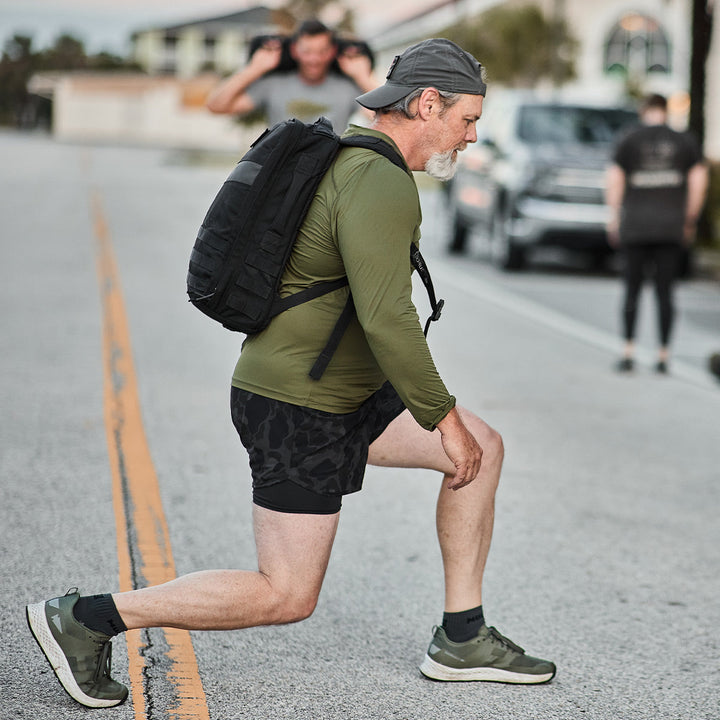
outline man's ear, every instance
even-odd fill
[[[438,92],[434,87],[429,87],[424,89],[418,99],[417,115],[424,120],[428,120],[439,113],[441,109],[441,100]]]

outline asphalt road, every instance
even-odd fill
[[[441,571],[433,518],[437,479],[430,473],[370,468],[363,492],[347,498],[327,578],[316,614],[300,625],[224,633],[191,633],[201,690],[189,711],[173,653],[176,640],[160,631],[147,635],[145,684],[133,684],[133,700],[111,711],[87,711],[63,694],[26,629],[23,606],[78,586],[87,592],[116,591],[134,554],[146,552],[119,530],[114,451],[108,443],[108,397],[131,389],[131,382],[108,383],[108,339],[116,332],[134,366],[140,421],[157,486],[169,553],[178,573],[213,567],[254,567],[247,461],[228,418],[228,386],[240,339],[206,319],[185,301],[187,257],[202,216],[229,167],[157,150],[60,145],[44,137],[0,133],[2,253],[0,360],[0,527],[0,718],[146,718],[421,720],[455,718],[486,720],[717,720],[720,716],[720,522],[720,385],[703,370],[706,352],[719,342],[720,290],[705,280],[682,285],[674,371],[666,378],[651,373],[652,315],[644,315],[643,364],[631,378],[614,374],[617,280],[547,267],[518,276],[503,276],[474,257],[458,260],[443,256],[441,197],[424,190],[426,256],[447,309],[429,337],[439,369],[458,398],[503,433],[507,453],[484,597],[487,620],[532,653],[555,660],[559,675],[549,686],[430,683],[416,670],[442,611]],[[123,336],[104,307],[113,277],[122,293],[128,333]],[[115,643],[114,674],[128,683],[137,646],[120,638]],[[114,275],[99,261],[104,248],[115,252]],[[163,543],[159,517],[154,542]]]

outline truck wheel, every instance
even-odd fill
[[[524,248],[512,242],[508,236],[506,229],[506,224],[505,219],[501,212],[497,212],[493,218],[491,233],[492,238],[491,243],[491,256],[494,263],[500,268],[506,270],[520,270],[525,266],[526,260],[526,253]]]
[[[448,247],[449,252],[455,254],[464,254],[466,251],[469,232],[468,226],[457,216],[454,217],[451,233],[451,241]]]

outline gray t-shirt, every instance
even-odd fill
[[[330,120],[335,131],[340,134],[344,131],[350,118],[361,107],[354,101],[362,92],[358,86],[348,78],[336,74],[330,73],[323,83],[315,85],[305,84],[294,71],[289,73],[274,73],[261,78],[250,86],[247,91],[256,107],[265,110],[268,116],[270,126],[294,116],[304,122],[314,122],[319,116],[325,116]]]

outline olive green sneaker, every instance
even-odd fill
[[[27,606],[26,611],[28,624],[39,646],[47,658],[59,681],[68,694],[79,703],[88,707],[98,708],[115,706],[125,701],[128,695],[128,688],[113,680],[110,675],[112,646],[110,636],[91,630],[75,619],[73,609],[80,596],[74,587],[64,596]]]
[[[554,663],[526,655],[524,650],[498,632],[495,628],[483,625],[475,638],[465,642],[457,643],[448,639],[444,629],[440,627],[435,628],[434,636],[420,670],[426,676],[432,679],[446,681],[489,681],[522,684],[536,684],[550,681],[557,671]]]

